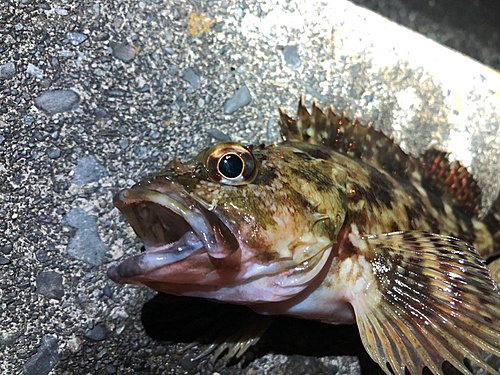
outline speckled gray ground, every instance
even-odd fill
[[[449,148],[454,156],[470,167],[483,189],[486,206],[499,191],[500,154],[498,74],[419,38],[419,45],[394,44],[369,22],[387,22],[339,0],[334,7],[317,2],[306,6],[300,1],[271,3],[252,1],[237,3],[222,1],[67,1],[9,0],[0,2],[0,355],[1,374],[89,374],[93,373],[124,374],[168,373],[173,374],[358,374],[374,374],[378,371],[362,349],[355,327],[330,327],[291,320],[280,323],[246,363],[211,362],[211,357],[190,361],[202,350],[197,347],[185,351],[183,342],[153,340],[146,333],[140,318],[142,307],[155,293],[142,288],[115,285],[105,277],[110,263],[140,250],[140,245],[112,203],[113,193],[155,170],[175,156],[187,159],[209,144],[230,138],[247,144],[277,141],[277,106],[283,106],[293,113],[301,91],[309,102],[314,95],[325,108],[331,102],[338,108],[393,135],[407,151],[415,154],[432,144]],[[439,55],[445,69],[418,62],[416,55],[425,55],[429,48]]]

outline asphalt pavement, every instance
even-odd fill
[[[162,167],[175,156],[185,161],[207,146],[228,139],[248,144],[272,143],[280,140],[277,122],[279,105],[293,115],[302,92],[309,104],[315,96],[323,109],[332,103],[338,111],[383,130],[413,156],[433,145],[448,151],[471,170],[483,190],[483,205],[487,208],[500,189],[500,74],[491,68],[499,65],[493,41],[487,47],[485,65],[348,1],[232,1],[89,0],[73,1],[5,0],[0,5],[0,373],[5,374],[350,374],[381,374],[381,370],[366,355],[355,327],[336,327],[282,318],[242,362],[213,361],[211,356],[192,360],[205,349],[202,345],[186,348],[188,339],[155,336],[166,303],[149,289],[115,284],[106,277],[107,267],[125,257],[139,252],[141,246],[130,227],[111,202],[114,193]]]

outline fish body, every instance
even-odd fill
[[[500,356],[500,298],[483,259],[498,251],[498,199],[484,220],[479,219],[480,191],[472,177],[458,162],[449,163],[444,152],[432,149],[417,158],[410,157],[381,132],[335,115],[331,107],[327,116],[314,105],[310,115],[301,97],[297,119],[293,120],[282,111],[280,121],[284,142],[276,145],[251,147],[229,142],[206,149],[188,163],[173,160],[160,172],[117,194],[114,203],[123,213],[145,245],[146,251],[110,268],[108,274],[115,282],[145,285],[165,293],[247,305],[261,314],[290,315],[334,324],[357,323],[367,352],[386,372],[420,374],[425,366],[435,374],[442,374],[441,363],[448,361],[465,374],[470,373],[463,363],[465,357],[491,373],[498,373],[480,358],[481,349]]]

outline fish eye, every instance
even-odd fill
[[[230,185],[241,185],[251,182],[255,176],[255,160],[253,154],[248,148],[236,143],[229,142],[217,145],[210,149],[208,157],[206,162],[207,170],[210,176],[214,181]]]
[[[234,179],[238,177],[243,173],[244,169],[244,164],[242,158],[238,155],[234,153],[228,153],[224,155],[219,159],[218,168],[218,172],[223,176],[228,179]]]

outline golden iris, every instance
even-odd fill
[[[227,142],[216,145],[209,150],[209,154],[206,163],[207,170],[210,176],[214,181],[230,185],[239,185],[251,182],[255,176],[255,159],[251,151],[247,148],[237,143]]]

